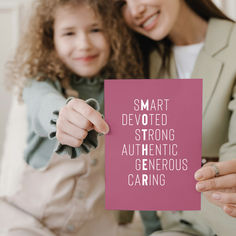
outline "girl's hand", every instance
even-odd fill
[[[56,136],[58,140],[61,144],[66,145],[73,147],[80,147],[87,135],[89,130],[95,129],[99,133],[105,134],[109,132],[109,127],[102,117],[100,113],[94,109],[83,100],[79,99],[72,99],[69,103],[60,110],[59,115],[56,126],[57,128]]]
[[[203,192],[207,199],[214,204],[220,207],[229,215],[236,218],[236,160],[229,160],[231,161],[214,162],[208,163],[205,165],[195,173],[195,178],[198,182],[196,186],[197,191]]]

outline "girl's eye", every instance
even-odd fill
[[[103,30],[100,28],[94,28],[90,30],[92,31],[90,32],[94,33],[101,32]]]
[[[74,32],[67,32],[62,35],[64,36],[70,36],[74,35]]]

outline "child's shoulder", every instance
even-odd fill
[[[28,97],[33,97],[37,95],[37,94],[41,94],[58,93],[62,94],[62,87],[58,79],[54,81],[48,78],[43,80],[39,80],[38,78],[31,78],[33,79],[28,79],[23,90],[23,98]]]

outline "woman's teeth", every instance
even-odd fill
[[[148,26],[152,25],[158,16],[160,12],[159,10],[158,12],[151,17],[143,24],[143,28],[150,27]]]

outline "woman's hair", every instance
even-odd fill
[[[212,1],[213,0],[185,0],[185,1],[190,8],[198,15],[202,18],[207,21],[211,18],[218,18],[233,21],[223,13]]]
[[[143,77],[143,67],[139,49],[132,32],[128,28],[125,24],[122,17],[115,10],[111,1],[105,0],[38,0],[34,2],[33,12],[30,19],[29,24],[20,41],[13,60],[9,61],[7,65],[7,82],[9,86],[15,85],[18,89],[20,97],[23,89],[29,79],[45,80],[49,79],[54,81],[59,80],[64,91],[70,87],[70,79],[73,74],[73,72],[64,65],[58,57],[55,48],[53,39],[54,35],[53,29],[54,23],[54,17],[55,9],[59,6],[84,3],[89,5],[94,11],[97,16],[101,19],[106,36],[111,49],[111,54],[108,63],[99,74],[108,78],[122,78]]]
[[[156,48],[160,54],[163,60],[162,61],[162,65],[161,69],[169,71],[170,53],[171,53],[172,43],[167,36],[166,38],[165,38],[157,43],[157,42],[137,33],[136,34],[136,38],[138,39],[141,49],[145,64],[144,66],[145,72],[145,74],[148,74],[149,57],[150,51]],[[207,21],[211,18],[216,18],[228,20],[232,21],[232,19],[231,19],[224,14],[211,0],[184,0],[189,7],[198,15],[202,18]]]

